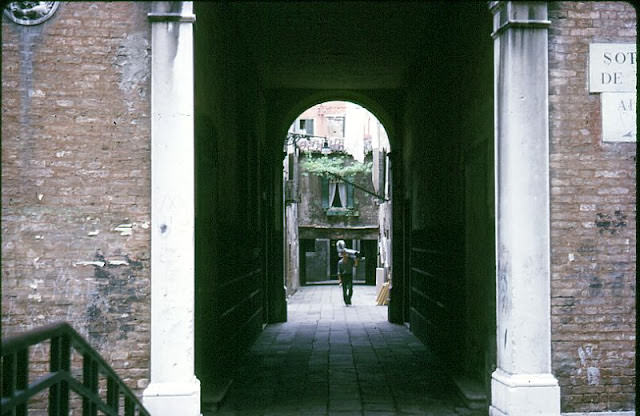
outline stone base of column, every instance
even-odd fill
[[[489,410],[490,416],[560,416],[560,388],[556,378],[551,374],[510,374],[498,369],[492,375],[492,403]]]
[[[200,381],[195,377],[192,383],[150,383],[143,393],[143,404],[152,416],[173,416],[177,415],[192,416],[201,416],[200,407]]]

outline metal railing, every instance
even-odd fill
[[[2,416],[28,416],[28,401],[36,395],[48,389],[48,416],[67,416],[69,412],[69,392],[73,391],[82,398],[82,416],[96,416],[99,410],[102,414],[113,416],[150,416],[148,412],[134,394],[102,358],[69,324],[63,322],[49,325],[20,334],[2,340],[2,355],[1,377],[2,387],[1,412]],[[29,382],[29,365],[30,347],[49,341],[49,370],[45,374],[39,375],[33,382]],[[72,373],[72,349],[82,356],[82,380],[76,379]],[[100,395],[99,376],[106,378],[106,400]]]

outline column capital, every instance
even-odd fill
[[[193,6],[191,1],[152,1],[151,11],[147,15],[150,22],[178,22],[191,23],[195,22],[196,17],[193,13]]]
[[[500,35],[500,33],[510,28],[548,28],[551,22],[548,20],[547,9],[547,2],[541,1],[501,1],[490,1],[489,7],[493,15],[493,31],[491,35],[494,38]]]

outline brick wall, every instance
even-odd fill
[[[2,335],[61,320],[69,321],[105,358],[128,383],[139,391],[147,385],[149,364],[150,146],[150,27],[146,18],[148,4],[127,2],[61,3],[55,15],[43,24],[29,27],[16,25],[3,16],[2,32]]]
[[[623,2],[559,2],[549,4],[551,27],[549,32],[550,140],[552,279],[552,337],[553,371],[561,385],[563,411],[633,410],[635,384],[634,379],[636,236],[635,154],[636,143],[602,143],[600,94],[590,94],[588,90],[589,43],[635,43],[636,16],[633,7]]]

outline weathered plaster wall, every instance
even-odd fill
[[[2,335],[62,320],[70,322],[105,358],[133,389],[144,389],[148,381],[149,350],[150,152],[150,27],[147,21],[147,4],[130,2],[62,3],[53,17],[41,25],[28,27],[16,25],[3,16],[2,32]],[[36,353],[35,362],[45,358]]]
[[[360,238],[355,234],[349,234],[349,228],[370,228],[369,232],[374,239],[377,232],[378,210],[376,198],[354,187],[353,198],[353,209],[358,212],[358,216],[327,216],[327,209],[322,206],[322,182],[320,177],[306,171],[302,164],[310,155],[302,153],[300,157],[299,182],[299,227],[307,227],[341,229],[345,229],[343,238]],[[373,191],[373,186],[370,175],[361,174],[354,177],[354,183],[366,189]],[[366,161],[371,160],[369,155]]]
[[[301,276],[300,269],[301,265],[300,254],[300,246],[298,224],[298,203],[299,199],[297,189],[298,167],[298,151],[293,145],[289,145],[287,150],[288,152],[283,161],[283,183],[285,187],[284,194],[285,248],[285,284],[287,291],[287,295],[291,295],[297,290],[301,283]]]
[[[406,298],[410,302],[406,311],[405,319],[410,322],[412,331],[438,353],[451,357],[456,356],[462,352],[463,325],[461,321],[465,307],[463,269],[464,230],[461,153],[457,137],[450,135],[451,120],[446,120],[446,111],[441,111],[444,102],[443,91],[417,87],[410,95],[408,108],[404,162],[407,167],[404,198],[409,207],[405,219],[410,222],[410,228],[405,230],[410,241],[405,247],[407,263],[405,281],[408,286]],[[441,77],[436,83],[427,79],[435,74],[419,74],[419,84],[430,85],[443,83]],[[394,290],[399,287],[394,280]],[[395,296],[392,290],[391,303]],[[394,200],[400,196],[395,193]],[[428,129],[421,128],[428,125]]]
[[[294,203],[295,204],[285,204],[286,232],[287,233],[286,240],[285,254],[286,268],[286,279],[285,283],[288,295],[293,294],[300,286],[300,247],[298,235],[298,226],[297,222],[298,216],[298,205]]]
[[[264,305],[266,300],[266,226],[267,216],[280,208],[266,207],[267,199],[272,193],[267,184],[272,184],[267,167],[276,168],[282,182],[282,141],[277,153],[279,160],[270,161],[265,144],[264,100],[259,79],[255,76],[254,66],[228,5],[219,3],[200,3],[194,5],[197,22],[194,28],[195,58],[195,82],[196,198],[196,372],[201,382],[205,402],[223,379],[230,377],[235,362],[255,338],[268,318]],[[284,286],[280,269],[280,289]],[[280,224],[280,245],[282,241],[282,224]]]
[[[588,88],[589,43],[636,43],[636,21],[635,9],[626,2],[558,2],[548,4],[551,26],[549,33],[550,171],[551,183],[552,341],[553,371],[561,386],[563,411],[612,411],[633,409],[635,386],[635,344],[636,204],[636,143],[602,143],[600,94],[590,94]]]
[[[462,160],[464,180],[464,283],[465,308],[464,312],[465,332],[464,340],[465,354],[463,374],[484,386],[487,397],[490,397],[490,378],[496,364],[496,308],[495,231],[494,148],[493,43],[489,35],[491,26],[490,19],[483,19],[479,25],[479,31],[485,34],[481,40],[468,47],[469,66],[476,68],[461,80],[460,88],[467,93],[463,111],[460,112],[459,134],[464,137]]]
[[[402,162],[404,181],[393,195],[394,219],[398,210],[397,202],[401,203],[404,240],[393,242],[404,246],[403,275],[399,276],[399,256],[394,257],[392,304],[395,292],[405,293],[404,319],[410,322],[411,330],[443,359],[452,375],[479,390],[490,394],[490,374],[495,368],[495,247],[493,174],[493,43],[491,37],[491,19],[485,4],[466,4],[460,7],[454,6],[441,9],[440,21],[452,26],[437,25],[429,39],[434,59],[417,66],[411,74],[411,87],[407,95]],[[468,31],[448,31],[458,19],[478,35],[473,35]],[[393,229],[398,230],[400,224],[396,221]],[[395,167],[398,159],[392,159]]]
[[[378,262],[377,267],[383,267],[389,269],[392,263],[391,252],[391,246],[392,242],[391,237],[392,202],[390,201],[380,205],[378,220],[379,218],[378,241]]]

